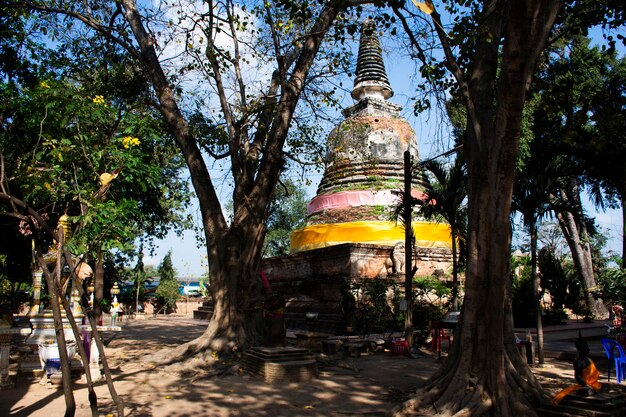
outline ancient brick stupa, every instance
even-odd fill
[[[415,133],[407,121],[400,115],[401,107],[387,101],[393,94],[387,77],[377,34],[373,22],[367,20],[362,27],[355,83],[351,94],[357,103],[344,111],[345,119],[328,136],[326,169],[316,195],[308,204],[307,225],[291,234],[291,255],[264,259],[263,269],[274,290],[287,298],[286,316],[288,327],[302,328],[306,317],[316,317],[316,327],[334,329],[342,314],[341,301],[351,284],[376,278],[401,283],[404,279],[404,229],[389,218],[398,198],[393,191],[403,190],[404,152],[409,149],[414,159],[419,160]],[[414,218],[413,227],[416,240],[412,263],[419,268],[416,275],[431,275],[437,270],[446,271],[451,264],[451,246],[449,226],[443,223],[430,222]],[[427,187],[423,175],[413,180],[412,195],[421,195]]]
[[[345,120],[332,131],[327,142],[327,165],[316,195],[309,203],[307,225],[303,228],[292,233],[291,240],[291,251],[297,252],[345,243],[362,243],[393,246],[404,241],[404,229],[388,219],[399,199],[394,192],[403,189],[403,154],[408,149],[417,161],[418,155],[415,133],[405,118],[400,115],[401,107],[386,100],[394,95],[388,80],[374,23],[368,19],[362,26],[356,77],[352,94],[356,104],[344,110]],[[430,248],[450,248],[450,228],[445,224],[415,220],[413,224],[417,247]],[[427,186],[422,175],[413,180],[412,195],[420,197]]]

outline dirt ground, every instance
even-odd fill
[[[179,375],[148,367],[138,359],[165,346],[173,346],[201,335],[206,325],[186,318],[140,320],[124,323],[123,330],[109,341],[106,351],[113,371],[115,388],[124,400],[126,415],[136,417],[159,416],[253,416],[257,417],[304,416],[384,416],[409,397],[413,390],[427,379],[441,364],[436,355],[428,354],[418,358],[394,356],[387,352],[353,358],[340,355],[322,356],[319,365],[320,377],[310,383],[295,383],[279,385],[267,384],[257,377],[236,373],[219,377],[208,378]],[[63,415],[65,410],[62,388],[48,384],[43,386],[37,381],[19,381],[14,388],[0,391],[0,416],[30,416],[53,417]],[[542,368],[536,368],[536,373],[550,392],[554,392],[574,381],[570,363],[552,361]],[[96,388],[101,416],[115,416],[115,408],[104,382],[99,382]],[[78,381],[75,393],[78,417],[91,416],[85,386]]]

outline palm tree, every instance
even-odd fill
[[[539,277],[537,273],[537,229],[541,218],[549,214],[552,210],[549,185],[553,177],[548,172],[549,170],[539,168],[544,167],[539,158],[530,157],[524,164],[523,168],[519,168],[513,192],[512,207],[512,213],[517,212],[521,214],[523,222],[529,233],[531,241],[530,247],[531,253],[531,277],[533,285],[533,296],[535,304],[539,364],[544,364],[543,345],[543,332],[541,300],[539,289]]]
[[[418,213],[426,219],[447,222],[451,229],[452,253],[453,263],[452,267],[453,283],[451,304],[454,311],[458,310],[458,279],[459,261],[464,259],[466,237],[467,211],[466,201],[467,193],[467,175],[466,166],[462,158],[458,156],[452,166],[435,160],[429,160],[419,163],[417,169],[423,168],[429,172],[431,189],[427,193],[426,197],[422,199],[415,198],[414,202],[420,206]]]

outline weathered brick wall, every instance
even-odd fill
[[[394,247],[366,244],[347,243],[339,245],[307,251],[286,256],[263,259],[262,266],[271,284],[282,285],[290,283],[297,285],[304,281],[312,280],[325,281],[334,279],[343,280],[360,280],[370,278],[386,278],[392,275],[392,268],[391,257]],[[451,266],[451,250],[440,248],[417,248],[414,261],[418,267],[417,276],[424,276],[431,275],[437,270],[448,272]],[[399,257],[404,258],[404,250],[400,249]]]
[[[317,327],[331,330],[342,314],[341,304],[342,290],[353,283],[375,278],[392,280],[400,284],[404,282],[404,272],[394,274],[391,258],[393,247],[364,244],[348,243],[339,245],[297,253],[287,256],[263,259],[262,267],[274,291],[284,296],[287,303],[285,314],[288,326],[292,328],[304,328],[310,325],[305,318],[306,312],[318,312]],[[417,248],[415,262],[418,267],[417,276],[433,275],[437,270],[448,273],[451,265],[451,252],[446,249]],[[404,250],[395,255],[404,258]]]

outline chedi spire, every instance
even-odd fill
[[[375,23],[373,20],[369,19],[364,21],[361,27],[361,34],[354,87],[351,96],[358,101],[364,98],[377,98],[382,100],[387,99],[393,96],[393,91],[389,83],[386,72]]]

